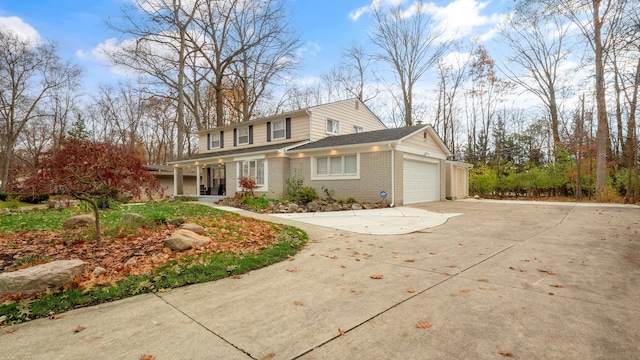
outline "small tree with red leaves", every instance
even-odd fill
[[[97,246],[101,246],[101,235],[99,215],[99,208],[95,198],[112,198],[118,194],[125,194],[138,199],[143,192],[149,197],[160,190],[159,182],[144,166],[142,156],[129,149],[103,142],[96,142],[74,138],[67,138],[56,148],[47,153],[41,161],[38,168],[25,182],[23,193],[32,195],[47,192],[54,194],[67,195],[90,204],[95,215],[96,237]]]

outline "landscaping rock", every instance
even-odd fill
[[[135,257],[131,257],[124,265],[124,269],[125,268],[137,265],[137,259]]]
[[[351,205],[351,209],[354,210],[362,210],[363,208],[363,206],[359,204],[355,203]]]
[[[93,275],[95,276],[99,276],[107,272],[107,270],[101,267],[96,267],[93,271]]]
[[[90,214],[84,214],[75,216],[69,218],[64,222],[63,227],[65,229],[73,229],[95,225],[95,217]]]
[[[318,212],[320,209],[320,205],[316,202],[311,202],[307,204],[307,208],[309,212]]]
[[[204,234],[205,229],[201,226],[196,224],[190,223],[187,223],[180,225],[179,229],[183,229],[192,231],[200,235]]]
[[[298,211],[299,206],[297,204],[293,203],[291,205],[290,203],[287,209],[287,212],[290,213],[294,213]]]
[[[335,203],[329,203],[325,206],[324,206],[322,210],[325,211],[338,211],[342,210],[341,206]]]
[[[211,240],[207,237],[199,235],[192,231],[184,229],[178,229],[168,238],[164,240],[164,246],[176,251],[180,251],[188,249],[194,246],[201,246]]]
[[[0,297],[9,293],[16,293],[21,292],[27,294],[38,292],[43,292],[47,289],[59,289],[65,284],[73,282],[75,276],[82,274],[88,264],[80,260],[61,260],[31,267],[13,272],[7,272],[0,274]]]
[[[185,223],[186,222],[186,218],[184,217],[177,217],[175,218],[169,219],[168,218],[167,223],[174,226],[179,226]]]
[[[127,213],[129,214],[124,214],[121,219],[120,224],[126,226],[139,226],[143,225],[146,221],[146,220],[142,215],[134,213]]]

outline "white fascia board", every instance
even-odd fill
[[[446,160],[447,156],[442,154],[437,154],[426,151],[422,149],[418,149],[402,145],[397,145],[395,150],[410,154],[421,156],[438,159],[442,160]]]

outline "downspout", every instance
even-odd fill
[[[395,150],[391,144],[392,143],[388,143],[388,145],[391,150],[391,200],[390,207],[394,207],[395,205]]]
[[[309,117],[309,141],[312,141],[312,131],[313,133],[312,124],[312,115],[308,108],[304,110],[305,111]]]

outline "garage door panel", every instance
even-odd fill
[[[404,159],[403,182],[403,204],[409,204],[433,201],[440,201],[439,171],[439,165],[434,163],[424,162],[413,160]]]

